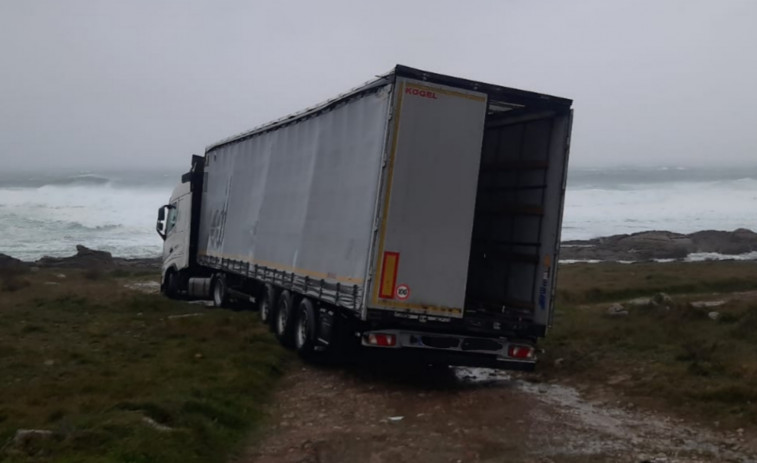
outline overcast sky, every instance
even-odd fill
[[[757,0],[610,1],[606,0],[546,1],[293,1],[87,0],[0,0],[0,160],[4,169],[69,167],[92,169],[129,167],[186,170],[191,153],[202,153],[206,145],[341,93],[398,64],[574,99],[575,114],[571,160],[573,166],[642,165],[746,164],[757,160]]]

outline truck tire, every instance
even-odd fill
[[[229,301],[228,300],[227,288],[224,275],[220,274],[213,278],[212,293],[213,305],[218,308],[227,306]]]
[[[294,339],[295,311],[293,307],[293,298],[291,293],[285,289],[278,298],[274,319],[274,331],[281,344],[287,347],[292,347]]]
[[[277,293],[275,288],[271,284],[266,284],[263,289],[259,306],[259,314],[261,322],[272,327],[272,315],[274,311],[277,298]]]
[[[296,318],[294,330],[294,346],[300,356],[306,359],[311,359],[315,353],[316,341],[317,313],[313,304],[309,299],[303,298],[298,307],[296,313]]]
[[[179,277],[176,271],[171,267],[166,273],[164,280],[164,293],[168,298],[173,299],[177,299],[178,295]]]

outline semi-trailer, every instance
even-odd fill
[[[157,229],[164,241],[161,289],[168,297],[210,298],[217,307],[234,303],[256,308],[281,342],[309,358],[338,349],[384,350],[386,354],[438,364],[484,366],[513,369],[532,369],[536,361],[536,342],[551,326],[572,120],[572,100],[434,73],[399,65],[390,72],[323,103],[208,146],[203,156],[192,155],[191,168],[158,213]]]

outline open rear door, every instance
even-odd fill
[[[479,318],[498,321],[511,326],[528,327],[529,334],[542,335],[550,323],[560,236],[572,114],[570,110],[558,110],[526,113],[516,117],[504,115],[487,120],[481,163],[472,242],[466,306],[470,315]]]
[[[487,103],[486,94],[399,77],[396,84],[395,106],[389,143],[389,157],[384,175],[380,205],[380,223],[375,247],[373,276],[367,305],[371,308],[449,317],[463,317],[477,180]]]

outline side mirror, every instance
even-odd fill
[[[156,227],[156,230],[160,237],[164,240],[166,239],[166,212],[169,206],[161,206],[158,210],[158,215]]]

